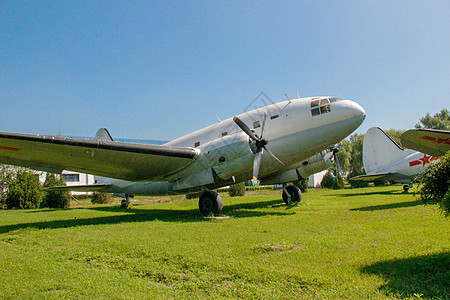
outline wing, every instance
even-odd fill
[[[356,181],[367,181],[369,182],[377,180],[389,180],[394,179],[393,176],[394,173],[386,172],[388,173],[379,173],[375,174],[361,175],[350,178],[349,180]]]
[[[426,129],[413,129],[405,132],[401,135],[401,141],[404,146],[415,150],[435,156],[441,156],[450,150],[450,131],[446,131]]]
[[[84,185],[64,186],[57,186],[44,188],[44,190],[53,191],[68,191],[89,192],[108,192],[112,186],[111,184],[92,184],[88,185]]]
[[[176,147],[136,144],[110,141],[105,141],[49,136],[0,132],[0,163],[22,166],[38,170],[60,173],[64,170],[76,171],[95,175],[132,181],[142,181],[161,180],[191,164],[200,153],[199,149]]]

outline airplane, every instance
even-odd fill
[[[354,101],[333,97],[320,97],[299,98],[275,103],[243,113],[237,116],[219,122],[161,145],[149,145],[119,142],[114,141],[108,131],[103,128],[98,131],[94,140],[87,139],[17,133],[0,132],[0,163],[22,166],[58,174],[64,170],[68,170],[92,174],[98,176],[94,185],[80,187],[90,191],[103,191],[123,194],[129,203],[129,195],[157,195],[178,194],[201,191],[198,208],[203,215],[218,214],[222,211],[223,203],[220,195],[212,190],[238,182],[250,180],[259,180],[263,184],[275,183],[282,184],[305,178],[308,162],[312,156],[328,149],[352,133],[365,120],[365,110]],[[283,200],[296,202],[301,200],[301,192],[297,187],[288,186],[283,189]],[[311,161],[311,170],[317,161]],[[65,187],[68,191],[75,187]]]
[[[413,179],[427,168],[429,164],[437,162],[440,158],[417,151],[408,149],[404,149],[393,140],[380,127],[372,127],[367,130],[363,143],[363,165],[367,175],[361,175],[350,178],[350,180],[371,181],[383,181],[387,180],[400,183],[406,183],[403,187],[404,191],[408,191]]]
[[[442,156],[446,154],[446,152],[450,151],[450,131],[429,129],[411,129],[404,132],[400,137],[402,144],[407,147],[412,149],[436,156]]]

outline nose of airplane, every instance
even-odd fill
[[[352,102],[352,112],[356,120],[360,122],[360,124],[364,121],[365,117],[365,111],[362,106],[357,103],[353,101]]]

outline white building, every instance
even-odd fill
[[[77,172],[67,171],[64,170],[61,175],[64,179],[66,183],[67,186],[72,186],[83,185],[94,184],[95,180],[93,175],[81,173]],[[90,194],[90,192],[72,192],[72,194]]]

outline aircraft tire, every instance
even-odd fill
[[[221,213],[223,206],[223,202],[220,195],[218,193],[211,191],[204,191],[201,195],[199,201],[199,209],[202,215],[207,216],[211,214],[217,215]]]
[[[293,185],[290,185],[283,189],[282,198],[286,205],[290,205],[292,203],[297,203],[301,201],[302,195],[301,191],[298,187]]]

